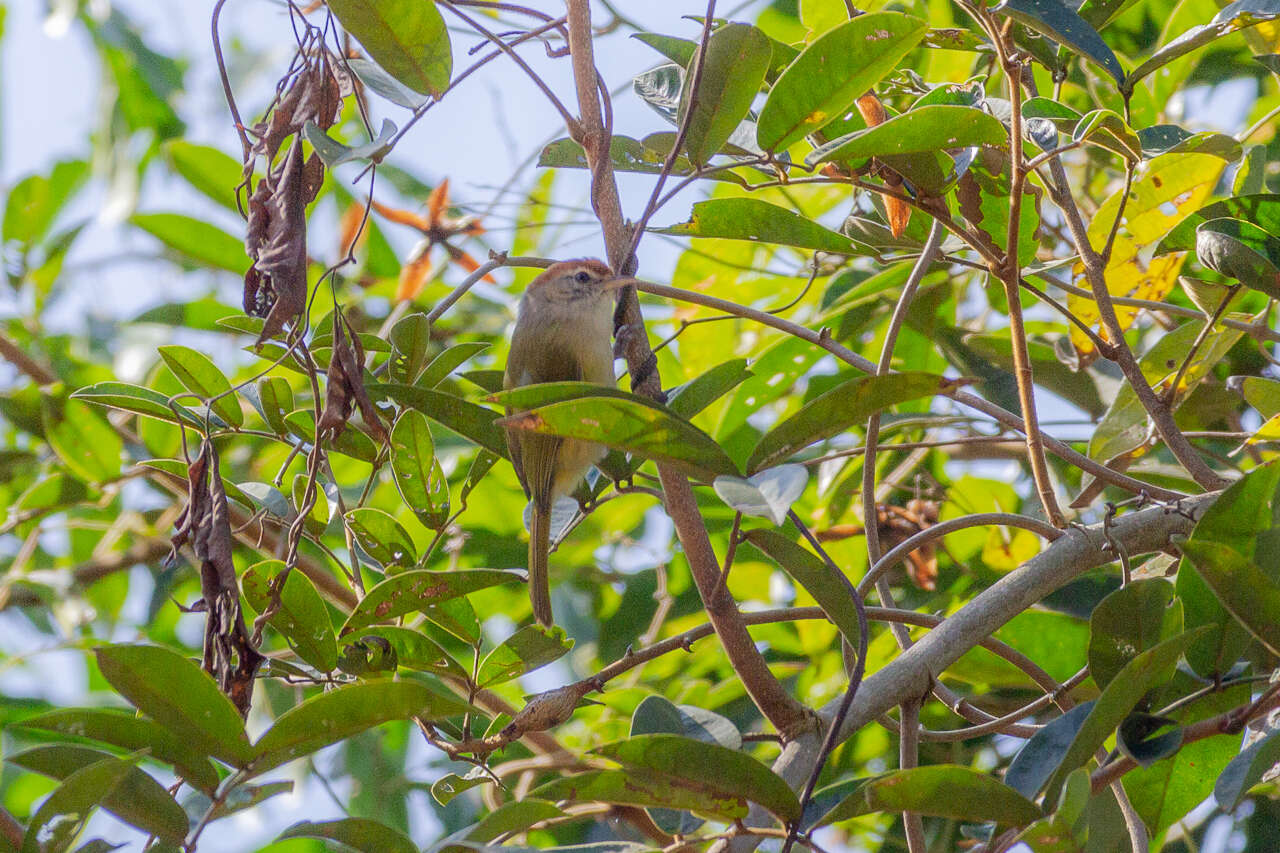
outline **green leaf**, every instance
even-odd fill
[[[1027,345],[1036,384],[1047,389],[1096,417],[1103,414],[1107,407],[1099,393],[1097,385],[1087,373],[1073,371],[1058,359],[1052,344],[1036,339],[1029,339]],[[1006,371],[1012,372],[1015,368],[1011,342],[1007,334],[965,335],[963,343],[981,357]]]
[[[567,638],[565,630],[560,625],[547,628],[540,625],[529,625],[518,630],[490,652],[482,661],[478,672],[477,683],[483,688],[513,679],[550,663],[568,653],[573,648],[574,642]]]
[[[295,406],[292,388],[288,381],[281,377],[265,377],[257,384],[258,396],[264,419],[277,436],[286,437],[290,432],[285,420],[288,414],[293,411]]]
[[[24,719],[9,726],[32,732],[47,732],[89,739],[121,748],[127,751],[148,750],[152,758],[174,765],[177,773],[195,787],[208,794],[218,785],[219,777],[206,755],[188,741],[184,735],[175,733],[155,722],[132,713],[108,709],[83,708],[58,710]]]
[[[1153,647],[1182,632],[1182,610],[1175,602],[1173,585],[1162,578],[1151,578],[1130,583],[1110,594],[1099,603],[1090,616],[1089,672],[1098,687],[1105,687],[1135,654]]]
[[[464,713],[470,706],[454,697],[445,695],[414,681],[372,680],[344,686],[313,696],[280,716],[254,746],[254,757],[250,768],[252,775],[259,775],[295,758],[313,753],[322,748],[386,722],[416,717],[429,722]]]
[[[874,156],[880,157],[928,152],[981,145],[1008,147],[1008,131],[996,116],[973,107],[954,105],[927,105],[910,110],[879,125],[844,135],[817,148],[805,157],[805,162],[810,165],[832,161],[847,163],[862,162]]]
[[[343,659],[349,661],[355,658],[368,662],[371,652],[378,651],[377,640],[384,641],[394,654],[397,665],[423,672],[465,679],[469,674],[445,650],[440,644],[420,631],[394,626],[372,626],[344,636]]]
[[[803,465],[785,464],[760,471],[748,478],[729,476],[717,477],[713,483],[714,490],[725,503],[735,510],[747,516],[768,518],[776,525],[781,525],[786,519],[791,506],[802,494],[808,482],[808,474]]]
[[[304,126],[304,133],[325,165],[331,169],[348,162],[357,161],[368,161],[379,164],[392,149],[392,141],[397,131],[396,125],[390,119],[384,119],[377,136],[370,141],[353,146],[349,146],[334,139],[312,122],[308,120]]]
[[[682,38],[646,32],[633,33],[631,37],[651,47],[676,64],[684,68],[688,68],[697,50],[698,42]]]
[[[642,700],[632,713],[630,736],[660,733],[680,735],[684,737],[719,745],[732,750],[740,750],[742,743],[742,735],[732,721],[718,714],[693,705],[676,705],[660,695],[649,695]]]
[[[428,102],[428,98],[414,92],[387,73],[375,62],[358,58],[348,58],[346,61],[348,66],[366,87],[394,103],[407,109],[416,110]]]
[[[452,70],[452,50],[444,21],[434,3],[429,0],[328,0],[327,6],[350,34],[356,38],[374,60],[391,76],[415,92],[438,96],[448,87]]]
[[[1280,586],[1269,573],[1231,547],[1214,541],[1203,541],[1193,537],[1178,546],[1184,555],[1190,559],[1198,574],[1211,587],[1223,606],[1260,642],[1273,654],[1280,654]]]
[[[671,734],[647,734],[595,748],[592,752],[623,764],[630,770],[637,768],[673,777],[687,784],[728,795],[733,794],[757,803],[776,815],[787,820],[797,820],[800,815],[799,803],[795,794],[782,778],[773,773],[767,766],[744,753],[715,744]]]
[[[210,407],[226,423],[237,428],[243,425],[243,412],[229,380],[205,354],[185,346],[167,345],[158,348],[159,354],[169,368],[187,389],[206,400],[213,400]]]
[[[747,533],[746,539],[775,561],[781,568],[807,591],[833,624],[837,627],[852,649],[860,646],[860,631],[849,583],[823,560],[777,531],[755,528]]]
[[[1243,154],[1243,146],[1233,137],[1222,133],[1206,132],[1194,133],[1176,125],[1167,124],[1148,127],[1136,132],[1141,145],[1143,157],[1149,158],[1167,153],[1200,153],[1213,155],[1232,163],[1240,159]]]
[[[1262,777],[1280,763],[1280,732],[1274,731],[1244,749],[1232,760],[1218,778],[1214,788],[1214,798],[1224,812],[1232,812],[1252,787],[1262,781]]]
[[[192,143],[184,139],[172,139],[165,144],[164,149],[173,170],[184,178],[197,190],[224,207],[238,212],[235,189],[242,181],[243,166],[239,161],[215,148]]]
[[[359,507],[347,511],[346,522],[360,547],[389,571],[411,568],[417,561],[417,553],[411,537],[401,524],[383,510],[371,507]]]
[[[397,383],[415,384],[427,363],[427,358],[430,347],[430,319],[419,311],[407,315],[396,322],[388,336],[392,348],[388,374]]]
[[[908,811],[923,815],[950,818],[969,822],[994,821],[1003,826],[1023,826],[1043,816],[1040,808],[1020,793],[989,775],[971,768],[953,765],[933,765],[885,773],[866,781],[822,818],[822,826],[869,813]]]
[[[1099,30],[1103,28],[1136,2],[1138,0],[1085,0],[1079,6],[1077,11],[1082,19],[1091,26]]]
[[[327,608],[310,579],[299,570],[291,570],[286,578],[280,593],[280,606],[268,623],[285,637],[291,648],[300,658],[323,672],[331,672],[337,666],[337,646]],[[277,560],[266,560],[246,569],[241,579],[242,591],[250,606],[260,614],[265,612],[271,599],[269,586],[284,568],[284,562]]]
[[[122,644],[100,647],[94,650],[100,671],[115,690],[141,711],[194,747],[237,767],[243,767],[252,756],[242,719],[233,704],[218,688],[214,680],[197,665],[176,652],[158,646]]]
[[[126,822],[171,844],[181,844],[185,839],[189,827],[186,813],[166,790],[153,778],[126,760],[127,769],[122,778],[101,800],[102,807]],[[59,780],[66,780],[75,773],[100,762],[117,760],[115,755],[81,746],[59,744],[36,747],[8,757],[6,761],[22,768]]]
[[[352,428],[344,428],[327,441],[328,449],[371,464],[376,461],[379,455],[379,449],[363,430]],[[316,438],[314,409],[304,408],[290,413],[284,419],[285,426],[291,434],[310,444],[314,444]]]
[[[71,394],[72,398],[102,406],[133,413],[170,423],[182,422],[197,428],[203,428],[205,421],[181,403],[174,403],[172,408],[168,405],[169,397],[151,389],[129,383],[114,381],[103,381],[79,389]]]
[[[139,467],[143,467],[163,472],[181,480],[186,480],[188,475],[189,467],[186,461],[175,459],[152,459],[141,460],[136,463]],[[252,498],[235,484],[224,477],[222,483],[228,499],[235,501],[251,511],[258,507]]]
[[[1179,658],[1193,639],[1206,629],[1195,629],[1163,642],[1131,659],[1113,678],[1096,701],[1049,780],[1046,790],[1047,801],[1056,801],[1067,775],[1090,759],[1129,714],[1148,690],[1168,680]]]
[[[349,817],[341,819],[320,822],[302,821],[294,824],[286,829],[278,836],[277,840],[296,838],[314,838],[335,841],[361,853],[417,853],[418,849],[411,839],[398,830],[372,819],[357,817]]]
[[[446,349],[429,362],[416,383],[428,387],[436,387],[458,367],[474,356],[488,348],[490,344],[480,341],[472,341],[459,344]]]
[[[47,177],[42,175],[29,175],[10,187],[5,205],[3,223],[0,227],[0,235],[5,242],[13,241],[27,247],[41,241],[48,233],[59,212],[84,183],[89,174],[89,163],[79,160],[68,160],[54,164]]]
[[[680,107],[681,121],[686,122],[685,150],[694,165],[703,166],[723,147],[748,112],[754,98],[761,86],[770,63],[771,51],[770,40],[758,29],[747,24],[733,23],[717,29],[709,38],[699,86],[696,95],[687,84],[682,92]],[[692,81],[693,70],[698,60],[695,55],[686,67],[686,81]]]
[[[82,403],[72,400],[61,401],[46,397],[41,400],[44,436],[52,449],[71,474],[89,483],[100,483],[116,479],[120,473],[123,443],[118,434],[97,411]]]
[[[598,770],[555,779],[532,790],[528,796],[551,801],[599,802],[623,805],[688,810],[706,817],[727,820],[741,819],[748,814],[747,799],[740,794],[636,768],[623,770]]]
[[[493,779],[483,768],[475,767],[464,776],[453,773],[448,774],[436,780],[430,787],[432,798],[442,806],[446,805],[459,795],[475,787],[490,783]]]
[[[156,238],[179,254],[201,265],[242,275],[250,264],[242,240],[203,220],[177,213],[158,213],[148,214],[138,213],[131,216],[129,221]]]
[[[1137,762],[1143,768],[1150,767],[1158,761],[1177,752],[1182,745],[1184,732],[1174,719],[1140,712],[1136,712],[1126,717],[1117,730],[1116,745],[1121,753]],[[1171,730],[1163,731],[1171,726]]]
[[[351,613],[340,632],[342,637],[380,621],[393,619],[411,612],[421,611],[451,599],[498,584],[522,581],[521,575],[512,572],[489,569],[473,569],[441,572],[420,570],[405,572],[388,578],[371,589]]]
[[[1114,152],[1131,162],[1136,162],[1144,156],[1143,146],[1138,137],[1121,116],[1111,110],[1099,109],[1086,114],[1077,125],[1073,133],[1073,142],[1087,141]]]
[[[611,138],[610,157],[614,171],[645,174],[661,174],[666,154],[651,145],[659,135],[654,134],[642,141],[616,134]],[[553,141],[545,146],[539,156],[538,166],[546,168],[561,168],[590,169],[583,148],[572,139],[566,138]],[[706,175],[709,180],[732,183],[742,186],[747,184],[746,180],[732,171],[719,170]],[[675,176],[690,176],[694,170],[687,157],[678,156],[670,173]],[[665,148],[670,148],[670,141]]]
[[[1258,194],[1237,196],[1207,205],[1181,221],[1157,246],[1156,256],[1178,251],[1193,251],[1196,247],[1198,226],[1208,221],[1223,218],[1240,219],[1260,228],[1274,237],[1280,237],[1280,194]]]
[[[401,413],[390,433],[391,465],[397,489],[406,504],[423,524],[433,529],[439,529],[449,517],[450,498],[448,484],[436,454],[427,418],[418,411],[410,409]]]
[[[502,458],[508,458],[508,451],[504,433],[494,422],[500,416],[491,410],[446,393],[418,386],[390,383],[370,387],[368,392],[376,399],[380,397],[388,398],[402,406],[414,409]]]
[[[487,842],[506,834],[517,832],[526,829],[539,822],[564,815],[563,811],[553,803],[543,800],[527,797],[521,800],[508,802],[496,809],[472,826],[461,832],[462,836],[469,841]],[[447,853],[452,850],[467,849],[456,847],[443,847],[436,853]]]
[[[690,221],[662,228],[652,229],[657,233],[679,236],[700,237],[715,237],[769,244],[778,244],[842,254],[854,254],[853,244],[850,239],[788,209],[758,199],[742,198],[723,198],[694,203]]]
[[[926,22],[918,18],[891,12],[877,12],[856,17],[828,31],[803,50],[775,82],[760,114],[757,126],[757,142],[766,152],[783,150],[809,133],[825,125],[876,84],[921,40],[927,29]]]
[[[747,463],[748,471],[754,472],[778,463],[813,443],[832,437],[865,420],[872,414],[897,404],[937,394],[946,389],[949,381],[935,374],[919,372],[906,372],[879,377],[863,376],[846,381],[808,402],[797,412],[771,429],[760,439]]]
[[[1119,85],[1124,82],[1124,71],[1114,53],[1101,38],[1096,30],[1075,11],[1060,0],[1005,0],[992,10],[1001,13],[1056,41],[1109,73]]]
[[[1089,701],[1076,706],[1055,719],[1051,720],[1035,733],[1017,753],[1006,772],[1004,780],[1006,784],[1029,799],[1034,800],[1068,752],[1078,733],[1095,705],[1095,701]]]
[[[699,413],[753,374],[747,367],[747,360],[739,358],[728,361],[711,368],[688,382],[673,389],[669,393],[667,407],[679,417],[689,420]]]
[[[134,767],[135,760],[109,757],[71,773],[45,800],[29,821],[22,849],[23,853],[60,853],[69,849],[95,808],[116,790]]]
[[[1262,23],[1280,18],[1280,0],[1237,0],[1217,13],[1209,23],[1192,28],[1157,50],[1124,79],[1122,88],[1126,91],[1132,91],[1138,81],[1169,62],[1194,51],[1228,34]]]
[[[1233,218],[1218,218],[1201,223],[1196,229],[1196,251],[1199,261],[1207,268],[1238,281],[1273,298],[1280,298],[1280,238],[1273,236],[1254,224]]]
[[[700,429],[677,417],[666,408],[637,395],[586,383],[551,383],[547,385],[526,386],[495,395],[504,405],[530,409],[502,420],[503,425],[539,433],[593,441],[611,448],[672,465],[700,478],[709,480],[720,474],[737,473],[737,467],[714,440]],[[575,395],[570,399],[533,406],[531,397],[544,393]]]

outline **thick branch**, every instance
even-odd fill
[[[710,620],[725,649],[727,657],[762,714],[787,738],[801,732],[812,719],[808,711],[790,695],[770,671],[749,633],[741,613],[730,595],[716,595],[720,568],[688,478],[666,466],[658,466],[666,509],[674,524]],[[605,124],[598,93],[601,89],[593,55],[589,0],[567,0],[569,38],[580,113],[577,141],[583,146],[592,174],[591,204],[602,227],[610,265],[616,270],[630,273],[631,232],[624,220],[609,155],[610,133]],[[660,379],[648,344],[634,287],[626,287],[619,293],[620,309],[626,356],[635,391],[656,399],[662,399]]]
[[[933,680],[955,661],[1014,617],[1083,573],[1117,559],[1108,538],[1131,556],[1166,549],[1174,536],[1189,534],[1197,521],[1217,497],[1216,493],[1186,499],[1176,505],[1160,506],[1131,513],[1112,524],[1108,533],[1102,524],[1071,529],[1034,558],[987,589],[879,671],[867,677],[842,727],[841,736],[844,740],[903,700],[923,695]],[[773,768],[796,789],[804,782],[819,754],[816,738],[805,738],[787,745]],[[753,850],[755,843],[747,837],[732,840],[731,849],[737,853]],[[766,815],[753,812],[748,822],[770,820]],[[827,717],[834,711],[834,702],[821,711]]]

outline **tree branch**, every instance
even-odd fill
[[[688,478],[667,466],[658,466],[667,514],[671,517],[710,620],[725,649],[729,661],[762,714],[786,739],[797,735],[813,722],[810,712],[790,696],[768,668],[731,596],[714,594],[721,571]],[[589,0],[566,0],[571,54],[581,117],[575,139],[583,146],[592,175],[591,202],[601,225],[610,265],[614,270],[631,274],[631,229],[624,221],[610,157],[610,131],[606,127],[598,93],[601,87],[593,55]],[[627,286],[619,294],[620,339],[624,344],[634,390],[656,400],[664,398],[654,356],[649,347],[634,287]]]
[[[1115,561],[1115,544],[1133,556],[1169,548],[1173,536],[1189,534],[1198,520],[1218,496],[1214,493],[1189,498],[1172,505],[1162,505],[1126,515],[1105,530],[1103,524],[1072,528],[1033,559],[989,587],[894,660],[867,678],[858,694],[840,733],[843,740],[908,698],[922,695],[936,676],[1018,614],[1088,570]],[[794,789],[802,785],[818,756],[817,739],[809,736],[787,745],[773,767]],[[751,838],[737,838],[728,843],[733,853],[746,853],[757,845]],[[746,822],[754,824],[771,820],[764,812],[754,809]],[[834,711],[834,701],[820,712],[828,718]]]

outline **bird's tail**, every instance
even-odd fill
[[[553,618],[549,586],[549,567],[548,558],[550,543],[550,511],[539,507],[535,500],[531,508],[529,550],[528,557],[529,585],[533,614],[538,623],[549,628],[553,623]]]

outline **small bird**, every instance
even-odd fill
[[[611,386],[615,383],[611,338],[614,303],[613,293],[628,280],[615,275],[605,263],[594,259],[576,259],[553,264],[530,283],[521,299],[504,377],[504,388],[559,381],[582,381]],[[528,569],[533,615],[545,627],[553,624],[548,572],[551,509],[556,499],[571,493],[592,465],[603,457],[606,449],[598,443],[507,428],[506,434],[512,462],[531,505]]]

